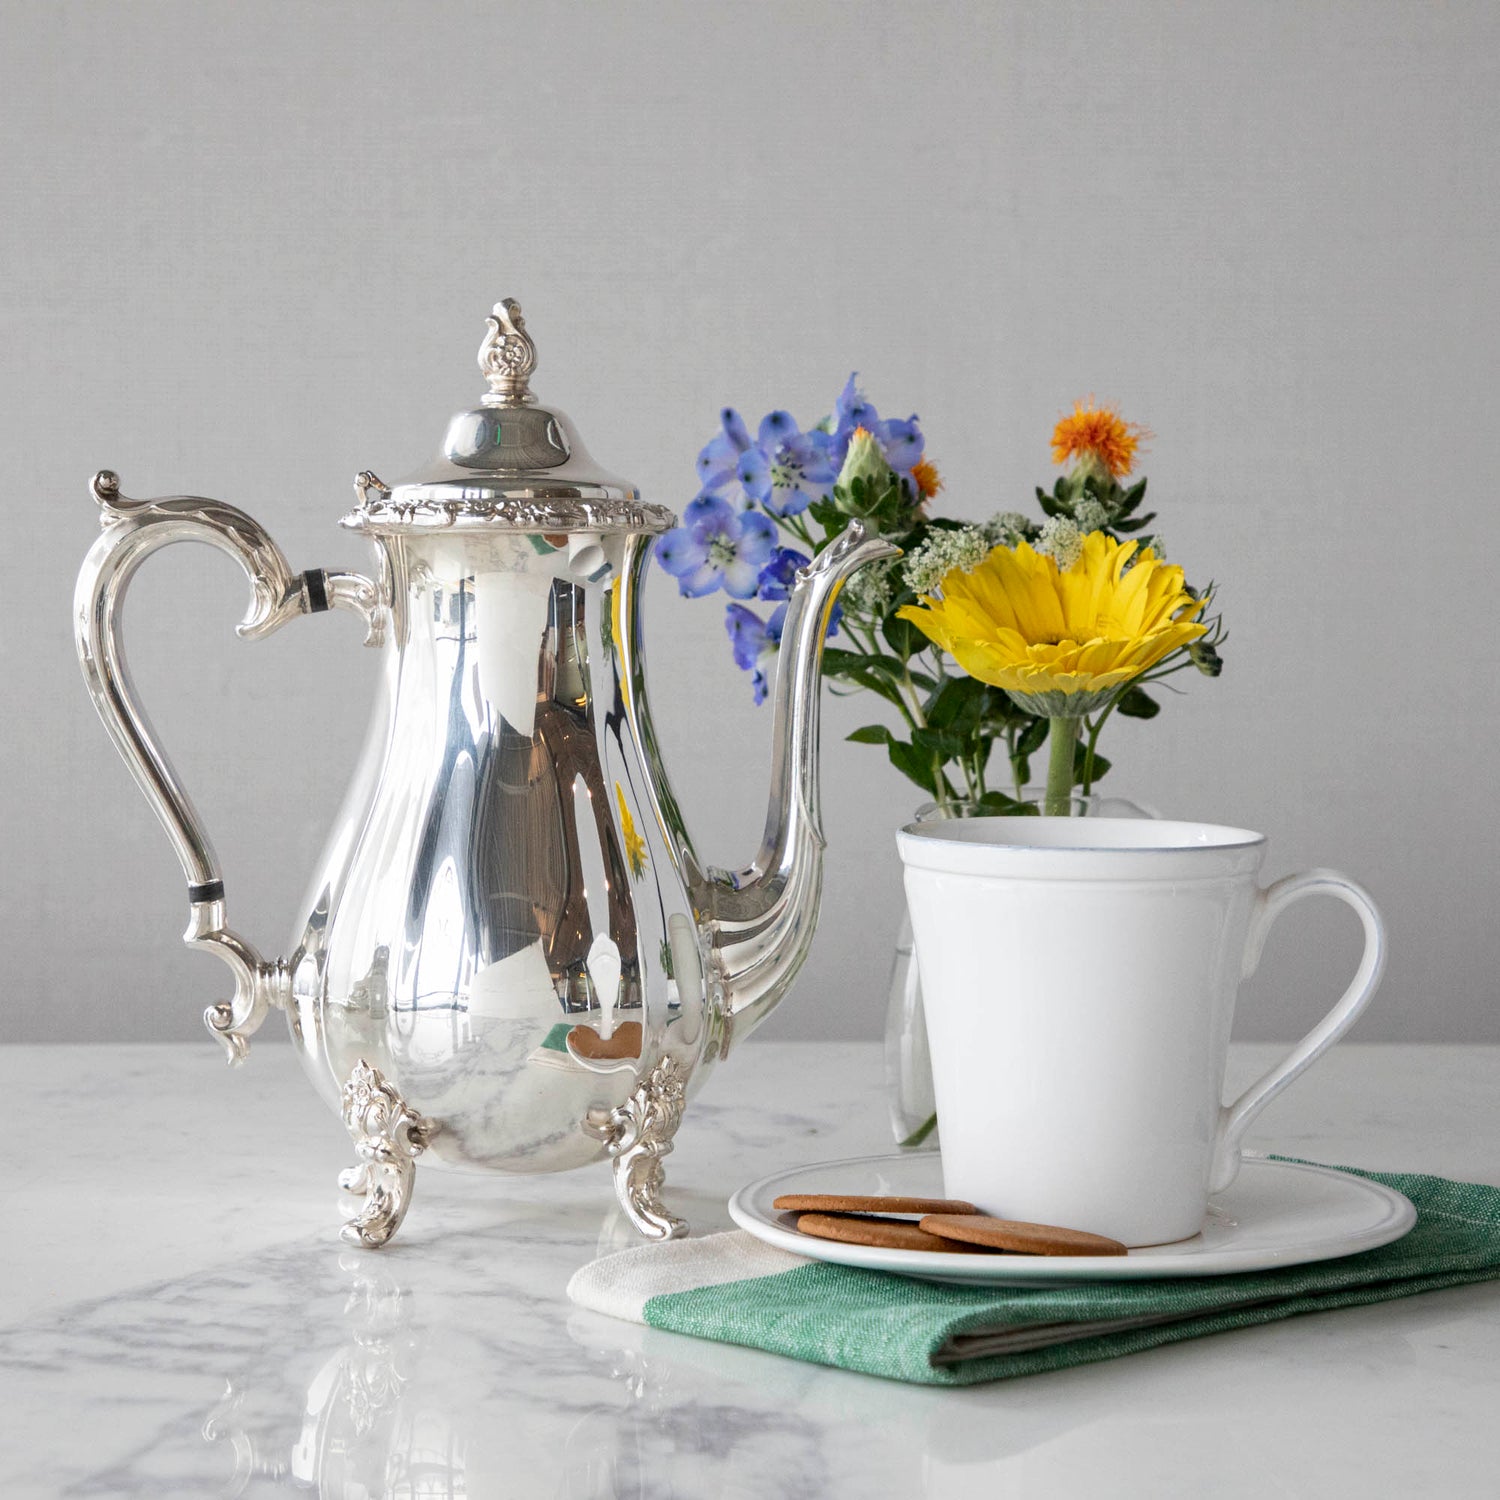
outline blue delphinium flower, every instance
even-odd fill
[[[830,435],[815,429],[803,434],[789,413],[775,410],[761,421],[756,442],[741,451],[736,474],[747,496],[777,517],[797,515],[816,500],[829,498],[837,478],[838,466],[832,461]]]
[[[778,548],[771,560],[762,570],[759,581],[758,598],[767,601],[789,600],[798,572],[809,564],[810,560],[805,554],[790,548]],[[842,603],[834,604],[826,634],[829,639],[837,632],[842,615]]]
[[[784,602],[779,604],[768,620],[763,620],[753,611],[741,604],[727,604],[725,622],[736,665],[743,670],[752,672],[752,686],[755,705],[763,704],[769,689],[768,668],[778,652],[788,607]]]
[[[835,403],[833,418],[833,434],[835,454],[841,465],[846,453],[849,440],[855,429],[862,426],[874,434],[880,423],[878,411],[857,387],[857,372],[852,372]]]
[[[753,673],[752,682],[755,704],[765,701],[769,688],[769,668],[780,648],[790,595],[797,571],[810,562],[804,554],[788,548],[780,548],[762,570],[760,577],[759,598],[777,604],[769,619],[764,621],[750,608],[738,603],[726,606],[726,625],[736,666]],[[836,604],[830,615],[826,635],[831,638],[840,626],[841,606]]]
[[[788,599],[798,571],[809,564],[810,559],[804,554],[794,549],[782,547],[776,549],[771,558],[761,571],[758,587],[758,595],[762,600],[775,601]]]
[[[853,432],[860,426],[871,432],[890,466],[897,474],[911,482],[911,470],[922,458],[925,445],[918,418],[882,420],[877,410],[856,386],[857,374],[852,372],[835,405],[829,455],[836,468],[842,468]]]
[[[736,482],[741,455],[753,445],[742,416],[734,409],[726,407],[720,413],[721,431],[700,450],[696,463],[702,494],[717,495]],[[743,496],[730,496],[730,501],[738,509],[744,509]]]
[[[676,578],[682,595],[697,598],[722,588],[733,600],[762,600],[777,606],[767,620],[741,602],[727,605],[726,624],[736,665],[751,673],[756,704],[763,702],[769,693],[770,667],[780,646],[789,600],[797,573],[811,561],[803,552],[778,545],[777,522],[800,514],[816,501],[831,498],[855,430],[867,428],[891,469],[916,487],[911,471],[922,457],[924,442],[917,420],[884,420],[862,394],[852,373],[829,418],[804,433],[789,412],[774,410],[762,420],[753,439],[741,415],[729,406],[720,411],[720,431],[701,449],[696,462],[701,492],[684,510],[681,524],[660,537],[655,550],[660,565]],[[827,635],[838,631],[842,610],[837,604],[830,613]]]
[[[775,550],[775,525],[765,516],[755,511],[738,511],[724,498],[703,493],[685,508],[680,526],[661,535],[655,551],[662,568],[677,578],[680,592],[686,597],[701,597],[722,587],[732,598],[749,599],[757,595],[761,573]]]

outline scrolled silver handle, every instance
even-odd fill
[[[268,960],[226,925],[223,881],[218,861],[201,819],[140,705],[127,666],[120,630],[124,597],[137,567],[158,548],[180,541],[203,541],[237,559],[253,588],[251,604],[237,631],[244,639],[261,639],[299,615],[345,607],[365,620],[367,646],[383,643],[386,615],[376,584],[360,575],[312,570],[294,574],[281,550],[254,519],[229,504],[192,495],[132,501],[121,494],[117,475],[101,470],[90,486],[101,509],[102,534],[88,553],[78,579],[74,605],[75,640],[85,680],[104,725],[170,837],[189,886],[190,918],[183,942],[213,952],[230,966],[235,978],[234,998],[207,1008],[204,1022],[225,1047],[231,1064],[244,1060],[250,1038],[272,1006],[285,1007],[290,990],[285,960]]]

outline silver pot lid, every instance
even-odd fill
[[[539,405],[528,385],[538,357],[518,304],[509,298],[495,305],[477,359],[490,387],[479,407],[456,415],[449,425],[439,459],[391,487],[366,471],[355,482],[360,504],[341,520],[344,527],[375,533],[461,529],[539,532],[661,532],[676,525],[676,516],[666,507],[641,502],[638,487],[601,469],[583,447],[569,418],[557,409]]]

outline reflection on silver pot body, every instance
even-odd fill
[[[379,554],[376,576],[293,570],[261,526],[235,507],[195,497],[131,502],[107,471],[93,482],[104,528],[80,575],[74,618],[84,675],[107,727],[173,840],[190,887],[188,943],[217,953],[235,972],[236,994],[204,1016],[237,1062],[269,1008],[285,1008],[304,1066],[351,1131],[360,1162],[342,1179],[364,1202],[344,1235],[367,1247],[384,1243],[402,1222],[419,1154],[457,1168],[544,1173],[614,1157],[617,1190],[636,1227],[655,1237],[684,1231],[660,1202],[662,1169],[690,1087],[778,1002],[805,956],[816,917],[822,848],[817,799],[818,674],[827,624],[840,586],[857,567],[894,550],[856,524],[801,573],[789,602],[776,695],[771,803],[760,853],[739,872],[705,869],[695,856],[655,745],[643,667],[640,596],[655,538],[674,518],[595,466],[562,413],[538,406],[528,387],[536,353],[514,302],[497,304],[479,359],[491,387],[481,406],[454,419],[439,463],[392,489],[365,472],[345,524],[370,536]],[[120,609],[131,575],[150,552],[177,540],[205,540],[241,561],[254,593],[241,635],[262,637],[296,616],[340,607],[358,614],[384,659],[381,693],[360,765],[310,890],[291,956],[268,961],[226,925],[223,878],[207,834],[134,696],[120,641]]]

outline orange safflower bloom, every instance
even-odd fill
[[[930,460],[924,458],[914,465],[910,475],[918,491],[924,500],[933,498],[944,486],[940,474]]]
[[[1091,398],[1088,405],[1078,401],[1072,414],[1061,419],[1056,425],[1052,438],[1052,456],[1054,464],[1063,465],[1076,458],[1092,458],[1116,481],[1132,473],[1139,444],[1153,435],[1141,425],[1125,422],[1112,407],[1096,407]]]

